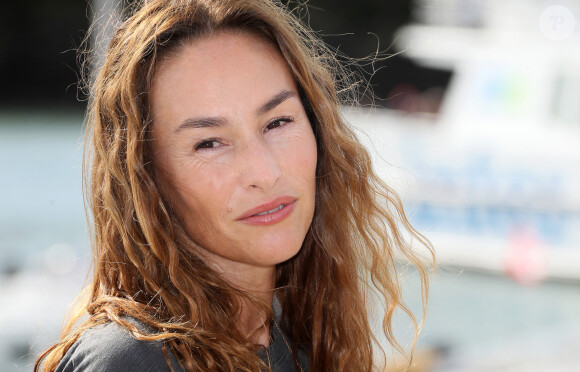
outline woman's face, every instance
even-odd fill
[[[294,256],[299,250],[313,218],[315,194],[316,142],[292,76],[280,53],[268,43],[254,36],[224,32],[187,44],[160,65],[155,75],[150,96],[153,118],[153,164],[161,192],[179,218],[190,235],[202,248],[201,255],[226,272],[235,273],[253,268],[269,268]]]

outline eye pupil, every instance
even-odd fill
[[[269,123],[266,129],[268,130],[275,129],[282,126],[290,120],[283,118],[272,121],[270,124]]]
[[[215,147],[215,140],[207,140],[209,141],[204,141],[200,143],[196,146],[196,149],[210,149]]]

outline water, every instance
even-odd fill
[[[547,282],[531,286],[523,286],[504,277],[468,272],[462,272],[442,268],[438,276],[432,281],[430,306],[422,339],[423,346],[445,350],[444,357],[434,371],[578,371],[580,367],[580,357],[577,353],[580,342],[580,289],[579,283]]]
[[[0,252],[0,267],[2,271],[42,266],[43,252],[53,244],[67,244],[79,251],[86,244],[85,233],[86,228],[81,191],[82,135],[81,131],[82,115],[43,115],[39,114],[34,116],[0,116],[0,190],[0,232],[2,248]]]
[[[82,285],[86,276],[89,248],[82,198],[81,174],[82,154],[82,115],[69,113],[3,113],[0,118],[0,371],[31,370],[35,355],[56,339],[67,308]]]

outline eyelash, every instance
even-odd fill
[[[267,132],[273,129],[279,128],[284,126],[293,121],[292,117],[281,117],[273,120],[268,123],[265,128],[264,132]],[[194,147],[194,151],[203,150],[211,150],[216,147],[205,147],[206,145],[211,143],[221,141],[217,138],[209,138],[201,141],[197,143]],[[280,124],[274,127],[270,127],[275,124]]]
[[[216,148],[214,147],[205,147],[206,144],[209,144],[215,142],[219,142],[219,139],[217,138],[208,138],[210,139],[205,139],[197,143],[194,147],[195,151],[202,150],[210,150]]]
[[[293,121],[294,120],[290,117],[278,117],[280,118],[275,118],[275,119],[269,122],[265,129],[265,131],[270,131],[268,130],[274,129],[285,126],[287,124]],[[279,123],[282,122],[280,125],[273,128],[269,128],[274,124]]]

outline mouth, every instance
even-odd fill
[[[260,216],[277,212],[278,211],[287,206],[287,204],[282,204],[277,207],[270,210],[258,213],[253,215],[254,216]]]
[[[279,197],[271,201],[250,209],[241,215],[237,220],[246,223],[254,225],[267,225],[277,223],[283,220],[290,215],[294,208],[297,199],[289,196],[282,196],[284,197]]]

